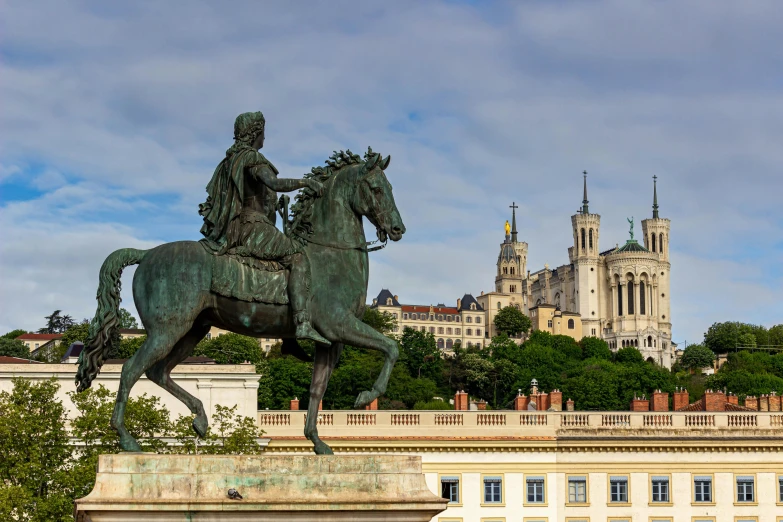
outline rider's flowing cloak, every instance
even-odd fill
[[[240,222],[239,217],[242,210],[242,202],[244,198],[244,176],[245,168],[260,165],[265,165],[275,169],[262,154],[248,146],[239,147],[235,145],[227,151],[227,155],[216,168],[212,178],[206,188],[208,195],[206,202],[199,205],[199,214],[203,216],[204,223],[200,231],[204,236],[202,243],[211,251],[216,254],[223,254],[230,248],[238,243],[240,232]]]

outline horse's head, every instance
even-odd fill
[[[399,241],[406,230],[396,205],[392,191],[392,187],[388,180],[384,171],[390,164],[390,155],[384,159],[381,155],[368,150],[362,173],[358,180],[359,185],[352,203],[354,210],[361,215],[366,216],[377,229],[378,239],[384,242],[389,238],[393,241]]]

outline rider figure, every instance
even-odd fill
[[[234,144],[226,151],[226,156],[217,167],[207,188],[208,200],[199,206],[204,223],[200,232],[206,237],[202,241],[215,254],[220,255],[229,251],[263,260],[277,261],[290,271],[288,291],[296,329],[296,338],[331,344],[312,327],[308,306],[311,297],[310,286],[310,263],[302,245],[282,233],[275,225],[278,206],[277,192],[290,192],[307,187],[319,196],[323,193],[323,185],[315,179],[294,179],[278,178],[278,171],[258,150],[263,147],[265,119],[260,111],[240,114],[234,124]]]

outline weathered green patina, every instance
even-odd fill
[[[316,454],[330,454],[332,449],[317,437],[318,407],[345,343],[384,352],[385,362],[373,387],[359,394],[354,406],[363,407],[385,392],[398,352],[396,343],[360,321],[365,306],[369,271],[368,250],[362,220],[366,216],[376,228],[379,240],[399,240],[406,231],[384,171],[391,161],[369,149],[363,159],[349,151],[332,154],[324,167],[316,167],[302,179],[278,179],[275,168],[257,151],[263,144],[263,117],[248,112],[237,119],[234,144],[216,170],[208,188],[209,198],[200,210],[205,222],[202,242],[184,241],[164,244],[150,250],[122,249],[110,254],[101,266],[98,293],[98,308],[80,359],[76,378],[78,391],[87,389],[100,370],[108,350],[117,339],[121,271],[128,265],[138,264],[133,283],[134,302],[147,334],[146,342],[124,366],[111,426],[120,434],[120,445],[124,451],[140,451],[139,445],[124,427],[125,407],[131,388],[143,374],[182,401],[195,415],[193,430],[204,437],[208,421],[202,403],[171,380],[171,370],[188,356],[212,326],[251,336],[282,338],[290,346],[298,337],[317,340],[305,434],[313,443]],[[274,226],[275,212],[287,205],[287,200],[278,202],[276,192],[301,189],[290,221],[285,223],[286,236]]]

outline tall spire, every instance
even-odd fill
[[[657,199],[657,175],[653,175],[654,185],[654,189],[653,212],[653,218],[655,219],[659,218],[658,204]]]
[[[515,202],[512,202],[512,205],[509,207],[512,208],[512,225],[511,238],[513,243],[517,243],[517,230],[515,214],[515,209],[520,207],[515,205]]]
[[[584,188],[583,199],[582,214],[589,214],[588,204],[587,191],[586,178],[587,174],[586,169],[584,172],[583,170],[584,182]]]

